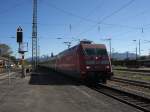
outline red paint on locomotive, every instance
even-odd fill
[[[105,83],[107,79],[110,79],[113,74],[111,66],[111,64],[106,48],[104,44],[90,44],[81,43],[64,51],[55,56],[56,57],[50,60],[54,62],[50,62],[51,64],[50,63],[51,68],[53,68],[57,71],[61,72],[67,75],[78,78],[82,80],[90,80],[97,82],[97,81],[101,81]]]

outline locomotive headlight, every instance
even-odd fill
[[[110,65],[109,67],[107,64],[106,69],[110,69]]]
[[[86,69],[90,69],[90,66],[86,66]]]

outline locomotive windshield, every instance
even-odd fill
[[[106,49],[104,49],[96,48],[96,53],[99,57],[99,55],[102,56],[106,56],[107,54],[107,53]]]
[[[91,48],[85,48],[85,55],[96,55],[95,49]]]
[[[92,55],[101,56],[107,56],[107,53],[106,49],[94,48],[85,48],[84,52],[85,50],[85,55],[92,56]]]

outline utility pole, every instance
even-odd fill
[[[107,39],[109,40],[110,52],[110,60],[112,55],[111,50],[112,50],[111,47],[111,39]]]
[[[129,60],[129,52],[127,50],[126,55],[126,59]]]
[[[137,46],[136,48],[136,61],[137,59]]]
[[[139,59],[141,55],[141,42],[139,38]]]
[[[37,66],[38,56],[37,58],[38,52],[38,47],[37,43],[38,45],[37,38],[37,0],[33,0],[33,16],[32,20],[33,18],[32,29],[32,69],[35,70]]]
[[[111,42],[111,38],[107,38],[109,39],[105,39],[109,41],[109,46],[110,58],[111,60],[112,52],[112,47]]]
[[[69,29],[71,33],[72,30],[72,26],[73,25],[69,24]]]
[[[135,57],[137,61],[137,40],[132,40],[134,41],[136,45],[135,49],[136,55],[136,57]]]
[[[112,47],[111,43],[112,39],[110,38],[106,38],[108,39],[102,39],[105,41],[109,41],[109,54],[110,52],[109,56],[111,60],[112,52]]]

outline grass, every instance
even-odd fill
[[[150,75],[143,75],[136,73],[133,74],[132,72],[125,72],[114,70],[114,76],[123,78],[127,78],[133,80],[138,80],[143,81],[150,82]]]

